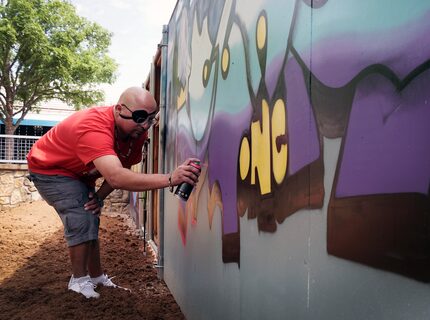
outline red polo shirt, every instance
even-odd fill
[[[95,169],[93,160],[106,155],[114,155],[118,157],[124,167],[129,168],[134,164],[139,163],[142,158],[142,147],[144,142],[147,138],[147,134],[143,134],[139,139],[133,141],[132,149],[129,157],[124,157],[128,152],[131,141],[125,142],[118,141],[121,152],[118,152],[115,140],[115,132],[113,106],[106,107],[94,107],[76,112],[58,124],[50,130],[35,143],[27,156],[28,165],[31,172],[48,175],[61,175],[83,180],[88,180],[92,185],[100,175]]]

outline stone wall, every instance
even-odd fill
[[[27,165],[21,164],[0,164],[0,210],[10,207],[13,207],[21,203],[33,201],[42,199],[33,184],[27,177],[28,173]]]
[[[118,190],[114,190],[104,201],[104,206],[103,211],[113,212],[118,213],[124,213],[128,214],[129,195],[129,191]],[[99,187],[104,179],[99,179],[97,182],[97,187]]]
[[[21,203],[41,200],[41,197],[31,181],[27,178],[28,172],[28,168],[26,164],[0,164],[0,210],[16,206]],[[128,212],[129,192],[120,190],[116,190],[104,201],[105,205],[103,210],[112,212],[123,213]],[[96,184],[99,186],[103,180],[99,179]]]

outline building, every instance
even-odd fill
[[[430,280],[430,89],[430,3],[426,1],[376,1],[314,0],[252,1],[178,1],[157,53],[149,83],[160,104],[162,114],[160,126],[151,136],[149,172],[169,172],[189,156],[200,157],[204,165],[199,184],[188,201],[184,203],[165,190],[152,192],[146,197],[148,216],[145,220],[149,240],[157,251],[159,271],[188,319],[426,319],[430,317],[428,287]]]
[[[5,135],[5,126],[0,119],[0,163],[26,163],[26,155],[35,141],[59,122],[74,112],[74,108],[58,100],[52,100],[47,102],[46,102],[36,111],[30,111],[21,122],[19,126],[15,129],[14,135],[10,136]],[[18,121],[19,115],[13,118]]]
[[[52,100],[44,103],[38,110],[38,112],[30,111],[23,120],[20,125],[15,132],[16,135],[21,135],[40,136],[47,132],[50,128],[54,126],[59,122],[74,112],[75,110],[74,108],[58,100]],[[0,134],[5,134],[5,128],[4,124],[0,120]],[[18,119],[19,115],[13,118]]]

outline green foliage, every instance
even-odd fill
[[[98,85],[102,83],[112,83],[115,77],[116,63],[107,55],[111,39],[111,34],[100,26],[77,15],[75,9],[71,4],[64,0],[0,0],[0,119],[4,121],[11,119],[13,115],[21,112],[25,115],[30,109],[35,107],[40,102],[55,98],[73,105],[78,108],[96,103],[103,99],[103,92],[97,89]]]

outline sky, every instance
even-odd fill
[[[146,79],[150,71],[150,65],[157,50],[157,46],[160,42],[162,38],[162,31],[163,25],[167,25],[169,21],[176,4],[177,0],[69,0],[76,8],[77,14],[97,23],[112,33],[113,33],[109,54],[114,59],[118,65],[116,82],[112,85],[102,85],[105,92],[105,99],[104,104],[108,105],[116,103],[122,91],[131,86],[140,86]]]

